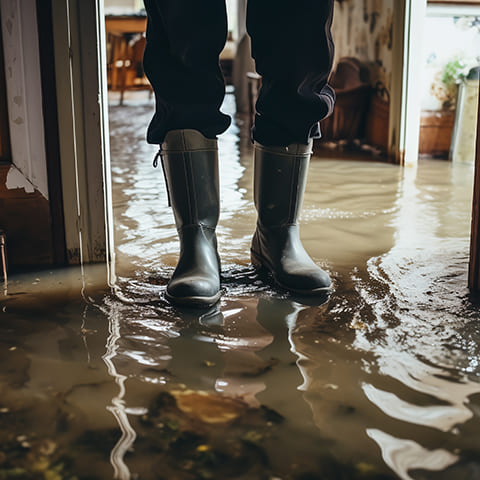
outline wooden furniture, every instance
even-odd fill
[[[105,18],[106,31],[109,32],[134,33],[145,32],[146,29],[147,19],[145,15],[107,15]]]
[[[378,82],[371,97],[367,115],[365,136],[367,144],[377,147],[383,152],[388,152],[388,134],[390,107],[390,96],[388,91],[382,83]]]
[[[454,111],[447,110],[445,111],[422,111],[420,121],[419,154],[443,158],[448,158],[450,149],[452,132],[453,130],[455,115]]]
[[[346,140],[351,141],[357,138],[362,138],[364,134],[364,129],[369,102],[372,89],[369,82],[369,75],[368,71],[360,61],[355,58],[349,57],[345,57],[339,60],[336,70],[333,73],[330,82],[336,93],[336,98],[335,107],[332,115],[321,121],[322,141],[331,141]]]
[[[147,21],[146,17],[142,15],[110,15],[105,17],[105,21],[107,44],[107,73],[109,90],[120,91],[120,104],[123,104],[125,90],[152,89],[143,71],[143,55],[145,47],[145,33]],[[221,68],[227,85],[232,85],[233,64],[235,55],[235,47],[230,32],[229,37],[219,59]]]
[[[126,16],[106,16],[105,21],[107,44],[107,73],[109,90],[120,91],[120,104],[123,104],[125,90],[132,90],[147,89],[151,91],[151,86],[144,75],[142,63],[145,44],[146,17],[141,15],[130,15]]]

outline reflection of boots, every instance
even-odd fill
[[[217,140],[205,137],[197,130],[175,130],[168,133],[162,146],[163,166],[170,200],[173,210],[181,247],[178,265],[167,287],[166,296],[172,303],[189,305],[209,306],[217,302],[220,297],[220,262],[217,250],[217,243],[215,231],[219,216],[219,186]]]
[[[304,295],[313,295],[327,291],[332,287],[328,274],[315,264],[306,252],[300,240],[297,219],[302,203],[312,145],[294,144],[284,147],[265,147],[256,143],[255,148],[255,172],[254,191],[255,203],[258,215],[257,225],[251,248],[252,263],[258,267],[265,267],[272,275],[277,284],[289,291]]]

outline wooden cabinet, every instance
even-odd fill
[[[420,121],[419,154],[444,158],[448,158],[449,154],[452,134],[455,116],[455,111],[422,111]]]
[[[120,103],[123,103],[123,98],[125,90],[138,89],[152,89],[144,75],[142,63],[145,44],[146,17],[139,15],[133,15],[131,16],[107,16],[105,20],[107,44],[107,65],[108,85],[110,90],[121,91]]]

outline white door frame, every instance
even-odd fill
[[[426,14],[427,0],[404,0],[396,5],[398,9],[394,17],[392,79],[389,130],[389,155],[395,162],[403,165],[412,166],[417,165],[418,159],[421,101],[421,91],[419,77],[424,67],[422,55],[423,27]]]
[[[70,264],[102,262],[106,265],[105,282],[110,285],[114,280],[113,218],[112,209],[108,123],[107,94],[103,0],[52,0],[53,30],[58,112],[60,157],[67,257]],[[48,200],[48,186],[39,48],[36,0],[0,0],[2,17],[1,30],[4,46],[11,145],[13,163],[7,178],[7,185],[29,191],[37,190]]]
[[[70,263],[83,263],[106,262],[108,284],[114,283],[114,258],[113,225],[108,119],[108,96],[106,76],[106,46],[104,22],[103,0],[52,0],[53,28],[59,127],[59,133],[67,254]]]

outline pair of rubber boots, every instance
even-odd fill
[[[215,231],[219,217],[219,182],[217,140],[206,138],[197,130],[173,130],[168,133],[161,148],[163,166],[170,203],[173,210],[180,243],[180,255],[178,264],[167,287],[166,296],[170,302],[178,305],[207,307],[216,303],[220,297],[220,262]],[[254,267],[268,269],[276,285],[295,294],[312,296],[327,292],[331,287],[331,281],[327,273],[315,264],[305,251],[300,240],[297,221],[302,203],[311,151],[311,145],[295,144],[284,147],[266,147],[255,143],[255,165],[254,196],[258,219],[251,246],[251,257]]]

